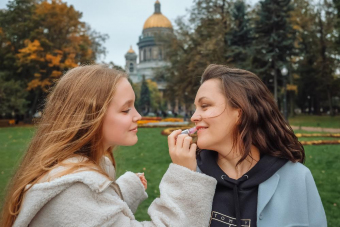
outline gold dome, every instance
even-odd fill
[[[164,16],[165,15],[158,13],[160,14],[154,14],[149,17],[144,24],[143,29],[158,27],[167,28],[173,28],[171,23],[168,19],[168,18]]]
[[[157,0],[154,5],[155,5],[155,10],[154,14],[149,17],[145,22],[143,28],[143,30],[149,28],[155,28],[159,27],[164,28],[171,28],[172,30],[172,25],[168,18],[164,16],[161,12],[160,8],[161,6],[159,1]]]
[[[132,46],[130,46],[130,50],[129,48],[128,53],[135,53],[135,52],[132,48]]]

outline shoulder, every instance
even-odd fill
[[[75,164],[77,164],[86,161],[87,159],[86,157],[76,156],[63,161],[61,164],[55,167],[47,173],[31,188],[41,189],[65,186],[69,187],[74,183],[82,183],[87,186],[94,191],[100,192],[104,190],[112,183],[114,178],[115,172],[113,165],[107,157],[103,157],[101,161],[100,165],[107,175],[99,172],[99,166],[85,165],[69,173],[66,172],[73,168]]]
[[[310,170],[304,165],[298,162],[293,163],[295,162],[288,161],[280,170],[283,171],[297,171],[301,173],[307,174],[310,173]]]
[[[112,182],[109,178],[102,174],[96,171],[85,170],[78,172],[69,174],[52,180],[53,181],[38,183],[34,185],[33,185],[31,189],[35,191],[40,191],[58,189],[62,190],[70,187],[74,184],[79,183],[81,183],[91,189],[92,191],[97,192],[101,192],[107,188],[109,187]]]
[[[282,169],[284,171],[295,171],[295,170],[300,172],[303,173],[309,173],[310,171],[307,167],[299,162],[294,162],[288,161],[280,170]]]
[[[124,201],[116,194],[114,189],[110,186],[100,193],[91,189],[87,184],[80,182],[73,182],[70,186],[47,202],[37,213],[31,222],[32,226],[45,226],[47,223],[54,226],[74,226],[74,223],[77,223],[77,226],[100,226],[109,220],[112,221],[118,218],[118,214],[122,212],[128,217],[133,218],[133,215]],[[37,223],[45,223],[42,225],[34,225]]]
[[[288,161],[287,163],[278,170],[276,174],[278,174],[279,175],[281,180],[287,179],[288,180],[297,180],[301,182],[304,179],[312,177],[311,170],[310,172],[309,168],[302,164],[298,162],[294,163],[295,162]]]

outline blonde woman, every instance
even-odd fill
[[[98,65],[78,67],[67,72],[58,82],[48,97],[40,124],[31,142],[20,166],[10,185],[2,213],[1,226],[30,227],[49,226],[175,226],[208,226],[212,201],[216,184],[216,180],[206,175],[196,172],[195,143],[191,145],[191,138],[186,135],[179,135],[180,131],[173,132],[169,137],[169,152],[173,162],[169,167],[160,184],[160,192],[161,196],[152,203],[148,211],[152,221],[140,222],[136,221],[133,214],[136,210],[140,202],[148,197],[145,191],[146,181],[143,176],[139,178],[136,174],[128,172],[116,180],[115,175],[115,163],[112,151],[117,145],[128,146],[134,145],[137,141],[137,122],[141,117],[134,107],[135,95],[124,73]]]

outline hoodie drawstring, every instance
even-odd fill
[[[239,193],[238,195],[239,188],[238,184],[234,184],[233,187],[234,206],[235,211],[237,226],[237,227],[241,227],[241,213],[240,209]],[[243,182],[248,179],[248,175],[243,175],[244,179],[243,179],[238,183]],[[222,175],[221,178],[226,181],[228,181],[227,176],[228,175]]]
[[[239,200],[238,189],[238,185],[235,184],[233,187],[234,200],[234,204],[236,217],[237,227],[241,227],[241,218],[240,207]]]

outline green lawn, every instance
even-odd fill
[[[321,127],[324,128],[340,128],[340,116],[333,116],[335,117],[327,116],[318,116],[304,115],[300,115],[298,116],[292,117],[288,119],[288,120],[291,125],[298,126]]]
[[[159,190],[158,185],[170,162],[167,146],[167,137],[160,135],[161,129],[157,128],[143,129],[143,128],[138,131],[139,141],[135,146],[129,147],[121,147],[114,152],[117,164],[117,172],[118,176],[122,174],[127,170],[135,172],[145,172],[145,175],[148,180],[148,191],[149,198],[141,204],[136,214],[137,220],[148,220],[147,209],[150,204],[159,194]],[[326,212],[328,220],[328,226],[333,227],[337,227],[340,220],[340,176],[337,171],[340,169],[340,145],[322,145],[318,146],[305,146],[306,154],[306,165],[312,172],[321,196]],[[4,188],[9,178],[13,173],[13,171],[26,147],[28,142],[34,131],[32,127],[25,127],[21,128],[0,128],[0,202],[4,194]],[[309,140],[312,138],[301,138],[301,140]],[[315,138],[319,140],[324,138]]]

